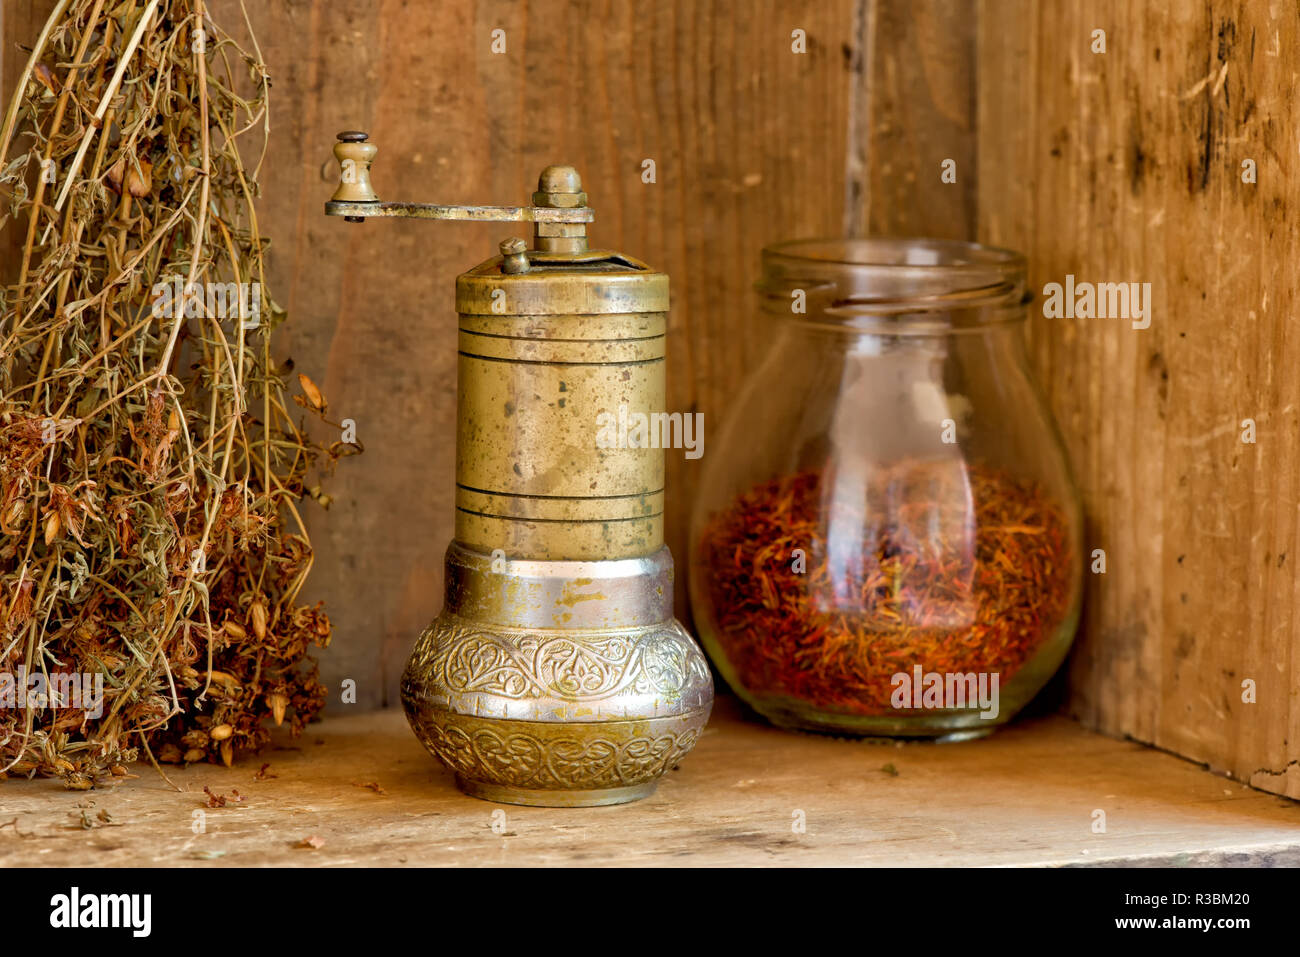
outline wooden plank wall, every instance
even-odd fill
[[[1107,574],[1089,576],[1085,624],[1071,664],[1071,710],[1089,725],[1156,744],[1264,788],[1300,798],[1300,635],[1297,524],[1300,519],[1300,318],[1296,313],[1300,269],[1297,105],[1300,101],[1298,5],[1278,2],[1162,3],[985,0],[980,9],[978,47],[979,237],[1030,251],[1033,284],[1065,280],[1152,282],[1154,306],[1150,327],[1139,331],[1120,320],[1032,319],[1033,355],[1068,442],[1085,497],[1092,546],[1107,550]],[[1105,30],[1106,53],[1091,52],[1093,30]],[[1256,423],[1256,443],[1242,442],[1245,418]],[[1242,182],[1246,159],[1255,162],[1257,183]],[[1242,682],[1255,682],[1256,702],[1244,703]]]
[[[335,507],[312,522],[318,555],[311,591],[328,602],[337,634],[323,664],[327,680],[357,679],[359,707],[391,704],[410,641],[441,605],[441,552],[451,532],[454,408],[453,276],[493,253],[499,227],[398,222],[349,226],[319,215],[334,176],[329,151],[336,130],[359,126],[381,147],[374,178],[384,197],[486,203],[524,201],[541,166],[564,161],[579,166],[599,216],[593,236],[670,272],[674,285],[669,380],[671,408],[706,413],[706,442],[765,339],[749,298],[761,244],[778,238],[875,232],[979,238],[1027,250],[1034,285],[1064,278],[1152,282],[1157,313],[1146,331],[1100,321],[1031,319],[1032,356],[1066,435],[1086,498],[1090,544],[1107,549],[1108,573],[1090,578],[1086,618],[1070,673],[1070,709],[1090,726],[1155,743],[1268,789],[1300,797],[1300,640],[1297,636],[1297,472],[1296,199],[1297,14],[1294,4],[1036,0],[668,0],[664,2],[460,0],[415,4],[384,0],[277,0],[248,5],[274,83],[272,156],[262,181],[275,296],[293,317],[279,347],[320,382],[336,414],[355,419],[366,455],[344,463],[331,483]],[[669,456],[669,541],[680,561],[699,463]],[[2,75],[16,74],[13,43],[33,38],[49,0],[4,0]],[[238,0],[210,0],[214,16],[238,34]],[[1106,29],[1107,53],[1090,53],[1091,30]],[[1256,420],[1258,442],[1242,444],[1240,421]],[[957,184],[939,181],[942,160],[956,160]],[[1241,183],[1243,158],[1257,162],[1258,183]],[[490,53],[491,30],[506,30],[506,53]],[[1257,703],[1241,703],[1242,679],[1256,681]],[[806,30],[807,53],[791,52],[792,30]],[[657,183],[642,183],[642,160],[656,161]]]

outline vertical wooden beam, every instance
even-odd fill
[[[1106,549],[1106,574],[1089,575],[1085,624],[1071,665],[1072,711],[1094,727],[1157,744],[1259,786],[1300,798],[1300,580],[1296,566],[1300,500],[1300,339],[1295,330],[1300,245],[1296,162],[1300,35],[1295,7],[1247,3],[1143,5],[984,0],[979,29],[979,218],[981,239],[1027,250],[1036,289],[1072,274],[1081,282],[1151,282],[1153,305],[1149,329],[1117,319],[1031,319],[1034,360],[1070,447],[1089,515],[1089,547]],[[1105,53],[1093,52],[1096,30],[1105,30]],[[1255,424],[1256,442],[1243,441],[1247,418]],[[1258,181],[1242,181],[1249,160]]]
[[[853,59],[854,83],[850,105],[845,222],[845,235],[885,234],[967,239],[975,237],[976,132],[975,7],[965,0],[856,0],[854,19],[859,38]],[[946,160],[954,162],[955,182],[944,182],[940,177]]]

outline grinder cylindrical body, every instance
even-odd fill
[[[709,715],[713,692],[709,670],[697,645],[673,617],[673,561],[663,542],[664,445],[682,425],[664,414],[668,277],[631,258],[613,253],[562,248],[499,256],[457,278],[459,339],[455,538],[447,551],[445,609],[420,638],[403,677],[403,700],[413,727],[429,749],[454,770],[463,789],[488,799],[515,803],[570,806],[617,803],[648,795],[661,775],[692,748]]]
[[[533,255],[528,273],[503,275],[494,259],[457,279],[459,330],[456,540],[486,552],[501,547],[509,557],[546,560],[624,558],[650,555],[663,545],[664,453],[660,442],[619,441],[619,421],[626,437],[629,416],[665,410],[665,348],[669,278],[623,256],[612,269],[609,254],[550,259],[543,253]]]

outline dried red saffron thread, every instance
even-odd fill
[[[1002,688],[1063,622],[1071,599],[1073,559],[1065,515],[1035,484],[980,465],[907,461],[874,473],[863,488],[842,471],[807,471],[755,486],[710,520],[701,536],[700,556],[708,570],[714,635],[741,685],[754,697],[790,696],[827,711],[860,715],[891,714],[892,677],[919,664],[927,673],[997,672]],[[803,574],[796,570],[798,549],[806,555]]]

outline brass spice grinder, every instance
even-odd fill
[[[631,412],[650,414],[664,410],[668,276],[622,253],[588,249],[585,225],[595,218],[574,168],[547,166],[528,207],[449,206],[380,202],[369,181],[375,148],[363,133],[347,132],[333,148],[343,174],[325,213],[356,222],[378,216],[534,223],[534,247],[516,237],[500,243],[501,254],[457,277],[456,304],[459,317],[455,536],[446,553],[445,608],[418,639],[401,681],[402,700],[411,726],[427,748],[453,770],[463,791],[491,801],[541,806],[588,806],[628,802],[650,794],[661,776],[692,749],[710,713],[714,693],[709,669],[696,642],[672,616],[674,563],[663,539],[664,451],[600,439],[600,423]]]

